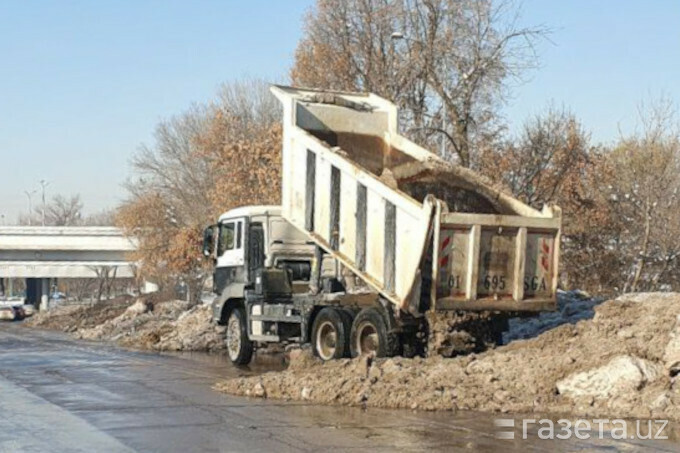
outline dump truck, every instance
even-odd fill
[[[393,103],[374,94],[324,91],[272,85],[271,90],[283,106],[281,206],[244,206],[225,213],[204,232],[203,253],[214,259],[212,314],[215,322],[226,327],[225,341],[230,359],[239,365],[250,362],[255,348],[271,343],[311,343],[314,353],[323,360],[367,354],[381,356],[427,354],[436,315],[475,313],[494,315],[535,313],[556,308],[561,220],[561,210],[556,206],[545,206],[540,212],[503,192],[471,170],[449,162],[402,136],[398,130],[399,111]]]

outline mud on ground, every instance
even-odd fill
[[[307,400],[314,403],[429,410],[476,410],[498,412],[571,414],[586,417],[615,417],[680,419],[680,384],[675,379],[680,370],[680,293],[630,295],[600,304],[590,301],[580,302],[580,307],[560,306],[567,322],[530,339],[513,341],[509,344],[483,353],[448,359],[437,357],[429,358],[347,359],[323,363],[312,357],[308,351],[298,351],[292,355],[289,369],[256,377],[231,379],[215,385],[217,390],[231,394],[291,400]],[[518,323],[510,333],[516,338],[560,324],[548,315],[528,326]]]

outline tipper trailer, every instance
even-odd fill
[[[324,360],[370,353],[380,356],[426,352],[429,314],[460,312],[526,313],[555,309],[561,222],[559,207],[546,205],[541,212],[500,191],[470,170],[451,164],[398,134],[398,112],[395,104],[373,94],[346,93],[273,86],[271,91],[283,103],[282,205],[241,207],[223,214],[216,225],[206,228],[203,253],[215,259],[213,317],[216,322],[226,326],[226,344],[232,362],[249,363],[256,345],[275,342],[312,343],[314,353]]]

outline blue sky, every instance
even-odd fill
[[[128,160],[141,143],[150,143],[155,123],[187,108],[192,102],[208,100],[222,82],[248,75],[285,81],[302,28],[302,19],[313,0],[133,1],[78,1],[0,0],[0,212],[12,223],[27,204],[23,190],[37,188],[39,179],[49,179],[48,195],[81,193],[88,213],[116,205],[126,194],[120,186],[128,174]],[[515,88],[504,113],[514,131],[530,115],[542,112],[550,102],[572,109],[598,141],[612,141],[620,130],[633,130],[638,101],[664,93],[680,103],[680,1],[556,1],[524,0],[522,22],[532,25],[544,25],[553,29],[552,40],[539,45],[541,68],[529,74],[527,82]]]
[[[680,2],[673,0],[575,0],[565,1],[525,0],[522,4],[522,22],[527,25],[545,25],[553,30],[549,41],[538,45],[541,67],[531,73],[528,81],[513,90],[513,96],[505,110],[507,118],[515,130],[528,117],[542,112],[550,102],[571,109],[591,132],[594,140],[607,143],[635,129],[637,121],[637,109],[641,101],[659,98],[663,94],[680,104]]]

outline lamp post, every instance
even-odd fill
[[[446,103],[444,99],[442,99],[442,109],[441,130],[442,130],[440,147],[440,153],[442,157],[446,157],[446,124],[447,110]],[[406,37],[402,32],[393,32],[390,37],[393,41],[403,40],[416,42],[422,45],[424,44],[421,41]],[[447,70],[446,59],[443,59],[442,62],[444,66],[444,72],[446,76]]]
[[[45,190],[46,188],[49,184],[50,183],[43,179],[39,181],[41,186],[42,192],[42,226],[45,226],[45,209],[46,205]]]
[[[30,192],[28,190],[24,191],[28,199],[28,223],[30,227],[32,224],[32,195],[35,194],[36,190],[30,191]]]

